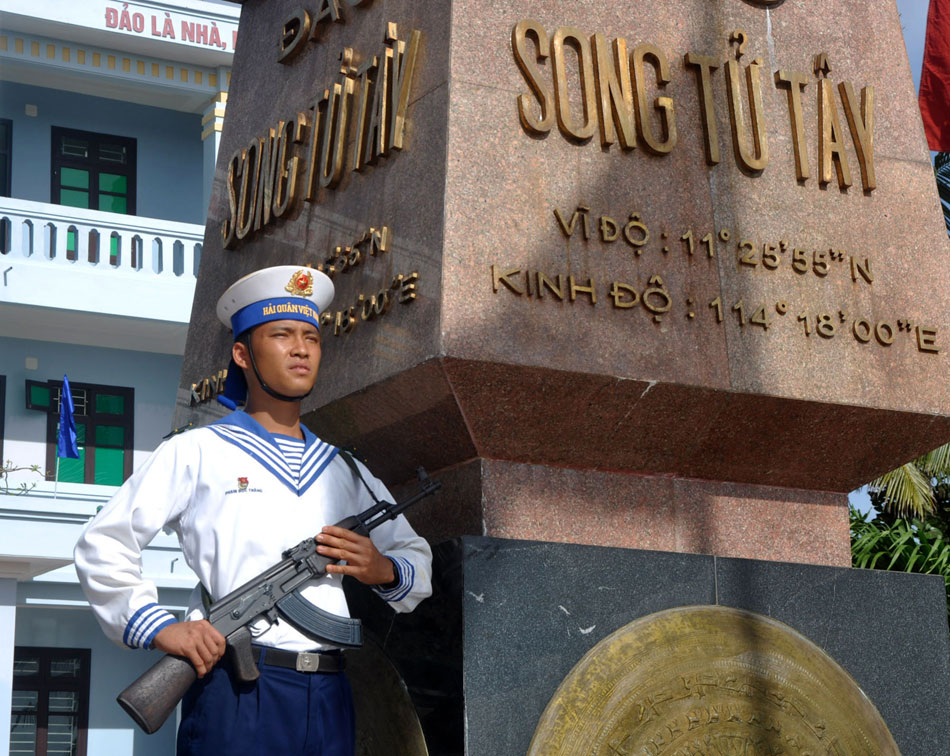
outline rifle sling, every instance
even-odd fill
[[[371,497],[375,505],[379,505],[382,503],[365,480],[361,473],[354,457],[352,453],[346,450],[341,448],[339,454],[350,469],[359,479]]]

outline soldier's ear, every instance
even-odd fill
[[[232,358],[237,365],[243,369],[250,369],[251,367],[247,345],[246,345],[242,339],[234,343],[232,347]]]

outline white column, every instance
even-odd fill
[[[0,578],[0,756],[7,756],[9,752],[12,700],[12,682],[16,608],[16,578]]]
[[[227,91],[220,91],[210,102],[204,112],[202,120],[203,166],[203,206],[206,212],[209,206],[214,175],[227,101]]]

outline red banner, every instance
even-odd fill
[[[950,0],[930,0],[928,16],[925,47],[919,94],[919,103],[927,139],[930,149],[935,151],[950,152]]]

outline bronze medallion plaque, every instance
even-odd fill
[[[347,674],[351,682],[356,716],[355,756],[429,756],[419,719],[405,684],[396,669],[377,644],[369,641],[362,648],[346,651]]]
[[[899,756],[899,751],[880,714],[849,674],[812,642],[779,621],[753,613],[716,605],[672,609],[644,617],[618,630],[591,649],[564,679],[541,717],[527,756],[793,756]]]

